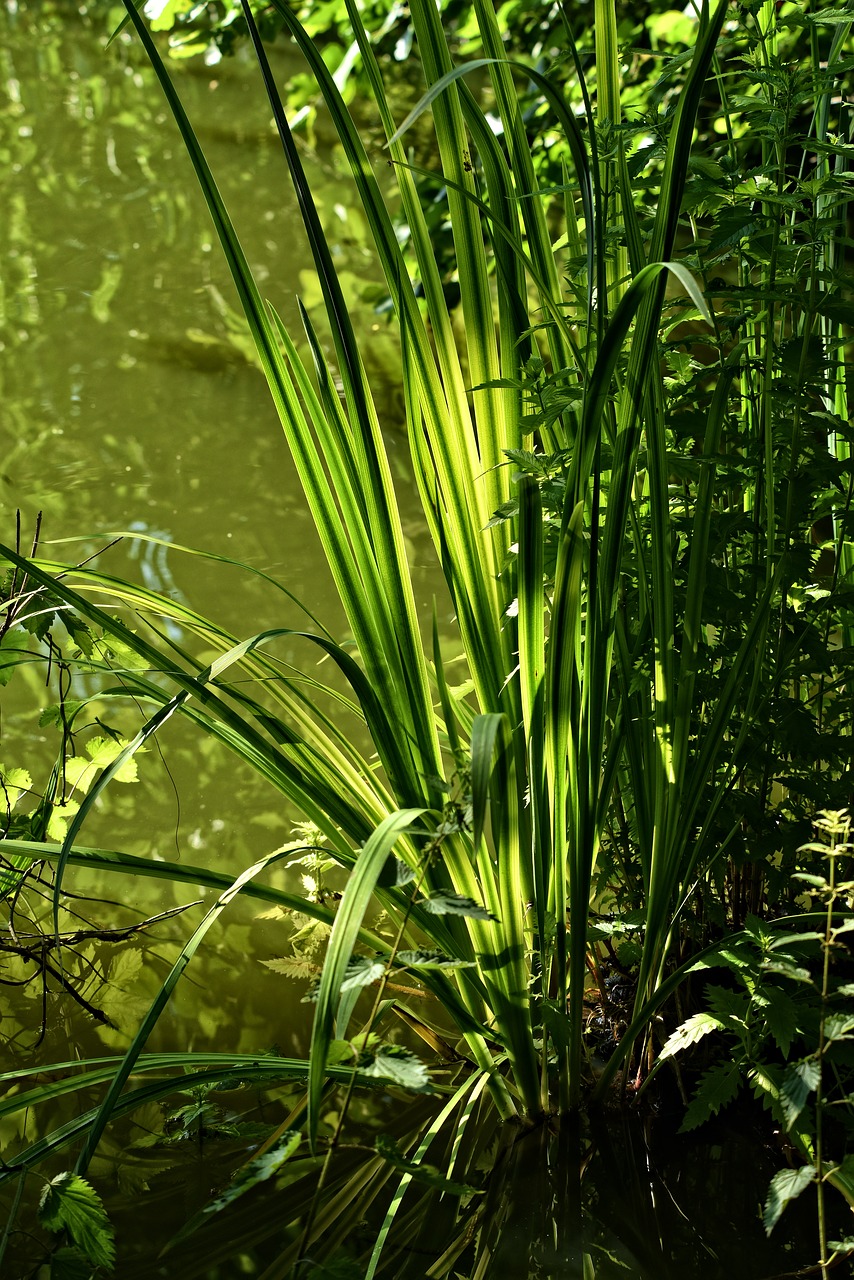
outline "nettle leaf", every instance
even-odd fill
[[[353,1044],[349,1041],[343,1040],[332,1040],[329,1045],[327,1056],[327,1065],[339,1065],[343,1063],[352,1063],[356,1056],[356,1051]]]
[[[379,1048],[370,1060],[359,1064],[359,1073],[363,1076],[378,1078],[395,1083],[413,1092],[428,1092],[432,1091],[426,1064],[410,1052],[394,1045],[386,1045]]]
[[[275,958],[259,961],[266,967],[276,973],[293,978],[304,978],[312,976],[316,971],[317,966],[311,962],[297,956]]]
[[[784,946],[788,947],[797,943],[806,942],[817,942],[821,943],[824,939],[824,934],[817,931],[806,931],[806,932],[787,934],[784,938],[778,939],[772,943],[770,949],[775,952]]]
[[[755,965],[755,955],[750,949],[734,947],[728,948],[724,947],[715,953],[714,958],[716,962],[724,965],[728,968],[735,970],[744,970],[749,969]]]
[[[93,737],[86,745],[86,754],[92,759],[92,768],[99,769],[105,769],[129,744],[126,736],[118,739],[109,739],[109,737]],[[113,782],[137,782],[137,756],[146,749],[141,746],[113,775]]]
[[[800,983],[812,983],[812,978],[809,970],[802,966],[794,957],[778,953],[774,957],[763,960],[762,965],[763,974],[774,973]]]
[[[820,1070],[818,1061],[811,1057],[789,1065],[785,1072],[780,1090],[780,1104],[782,1108],[786,1127],[791,1128],[804,1108],[808,1096],[818,1087],[820,1080]]]
[[[11,810],[22,796],[32,788],[32,777],[24,768],[12,768],[8,769],[0,762],[0,812],[4,809]]]
[[[70,1172],[58,1174],[45,1188],[40,1199],[38,1214],[41,1224],[50,1231],[67,1230],[76,1245],[94,1265],[109,1268],[113,1265],[115,1255],[114,1232],[100,1198],[90,1184],[79,1176]]]
[[[831,1014],[825,1019],[824,1028],[824,1037],[826,1042],[849,1040],[854,1038],[851,1033],[854,1032],[854,1015],[846,1014]]]
[[[0,638],[0,687],[7,685],[10,681],[18,665],[36,660],[30,652],[28,640],[17,631],[9,631]]]
[[[468,961],[449,956],[438,950],[405,950],[397,952],[396,962],[400,967],[422,969],[451,969],[476,967],[476,961]]]
[[[779,1068],[769,1064],[757,1064],[748,1072],[748,1078],[755,1096],[762,1100],[764,1106],[771,1111],[775,1118],[780,1124],[784,1124],[781,1101],[782,1077],[783,1073]]]
[[[115,740],[97,736],[86,743],[85,748],[88,757],[78,756],[73,757],[66,762],[65,771],[66,784],[73,790],[88,791],[98,772],[110,765],[129,744],[127,739],[121,738]],[[138,777],[136,757],[127,758],[113,776],[113,781],[127,783],[135,782]],[[140,748],[137,754],[145,749]]]
[[[378,1135],[375,1141],[375,1148],[380,1156],[396,1169],[407,1174],[413,1180],[450,1194],[460,1196],[480,1193],[473,1187],[453,1181],[444,1176],[439,1169],[434,1166],[408,1160],[400,1151],[395,1141],[386,1135]]]
[[[497,921],[497,917],[491,914],[487,909],[470,898],[463,895],[452,894],[434,894],[418,903],[430,913],[440,915],[458,915],[476,919]]]
[[[416,878],[416,870],[400,859],[394,858],[394,882],[396,887],[402,887],[411,882]]]
[[[671,1034],[658,1056],[662,1059],[673,1057],[676,1053],[681,1052],[711,1032],[724,1029],[726,1025],[725,1021],[714,1015],[706,1012],[702,1012],[692,1016]]]
[[[736,1031],[745,1025],[745,1020],[749,1011],[750,1001],[746,996],[719,986],[709,984],[706,988],[706,996],[714,1012],[722,1018],[726,1025],[732,1027]]]
[[[779,987],[770,987],[763,990],[756,1002],[764,1004],[765,1017],[769,1031],[784,1057],[788,1057],[792,1040],[798,1028],[797,1008],[793,1000]]]
[[[770,1184],[763,1212],[763,1219],[766,1235],[770,1236],[773,1229],[787,1205],[799,1196],[808,1185],[815,1180],[815,1171],[812,1166],[806,1165],[796,1169],[784,1169],[777,1173]]]
[[[46,832],[48,839],[61,844],[66,836],[69,823],[79,811],[80,804],[69,800],[52,804],[49,819],[47,825]]]
[[[66,699],[62,704],[53,704],[43,709],[38,720],[39,727],[47,727],[53,725],[62,728],[65,723],[70,723],[82,707],[86,705],[84,701],[70,699]]]
[[[383,975],[386,969],[386,963],[382,957],[360,956],[352,956],[348,963],[340,989],[342,993],[367,986],[379,980]]]
[[[836,989],[836,990],[833,994],[838,996],[849,997],[854,997],[854,983],[846,983]]]
[[[385,958],[374,956],[350,956],[340,988],[340,994],[368,986],[380,979],[386,970]],[[317,1000],[321,979],[317,977],[304,997],[302,1002],[313,1002]],[[274,964],[268,962],[268,967],[275,968]]]
[[[731,1061],[718,1064],[705,1072],[701,1077],[695,1095],[690,1104],[679,1132],[687,1132],[699,1126],[731,1101],[738,1093],[741,1078],[738,1064]]]
[[[90,657],[94,648],[95,638],[89,627],[78,617],[74,613],[63,612],[62,619],[63,624],[70,638],[84,656]]]
[[[254,1158],[236,1172],[231,1182],[218,1196],[192,1217],[169,1243],[169,1249],[180,1241],[185,1239],[216,1214],[220,1212],[257,1185],[270,1179],[296,1151],[300,1144],[302,1136],[299,1131],[289,1130],[283,1133],[270,1148]]]

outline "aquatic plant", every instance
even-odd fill
[[[842,787],[851,709],[837,694],[850,684],[851,475],[841,291],[850,120],[831,111],[850,22],[798,16],[811,35],[805,67],[780,60],[778,9],[769,1],[731,19],[726,1],[698,7],[693,47],[665,70],[648,116],[633,121],[625,106],[614,6],[596,1],[593,62],[566,31],[571,87],[526,66],[565,150],[559,189],[541,187],[493,5],[474,3],[485,58],[454,67],[435,4],[413,0],[410,15],[428,92],[403,123],[397,123],[357,4],[346,6],[378,113],[418,274],[413,280],[366,147],[317,48],[283,0],[273,1],[323,92],[370,228],[398,327],[411,463],[455,624],[418,615],[385,441],[335,265],[251,8],[243,9],[322,288],[329,334],[321,335],[304,311],[304,335],[291,335],[259,291],[200,145],[141,14],[129,4],[128,16],[153,63],[205,196],[347,617],[353,644],[339,644],[315,622],[299,637],[330,660],[346,687],[293,673],[275,654],[283,627],[238,640],[182,604],[88,566],[60,566],[3,549],[37,607],[43,592],[102,638],[82,665],[103,673],[121,655],[119,695],[152,709],[149,720],[95,780],[61,843],[6,838],[17,876],[35,859],[56,865],[55,927],[68,866],[186,879],[188,868],[82,848],[79,833],[100,792],[176,711],[256,768],[312,828],[311,839],[259,860],[226,889],[183,950],[118,1068],[92,1064],[66,1084],[112,1079],[101,1106],[10,1160],[6,1178],[86,1132],[74,1176],[82,1177],[109,1120],[139,1095],[122,1093],[131,1075],[160,1061],[143,1052],[157,1019],[209,928],[276,858],[320,851],[349,873],[341,900],[280,894],[278,900],[329,927],[307,1063],[278,1065],[306,1079],[305,1144],[316,1162],[288,1212],[305,1221],[275,1274],[346,1232],[353,1200],[329,1234],[335,1157],[353,1088],[379,1079],[416,1092],[435,1089],[424,1061],[375,1035],[391,1009],[432,1049],[462,1063],[443,1107],[398,1149],[381,1149],[366,1176],[373,1193],[394,1172],[401,1176],[367,1269],[373,1276],[405,1189],[484,1091],[497,1118],[525,1125],[578,1108],[594,1086],[588,1051],[611,1038],[594,1096],[603,1098],[619,1073],[639,1084],[655,1054],[651,1019],[683,979],[776,883],[769,832],[781,824],[774,788],[796,795],[783,819],[798,826],[818,759],[826,797]],[[406,137],[429,113],[453,239],[461,325],[453,325]],[[756,91],[734,97],[719,58],[723,37],[750,63]],[[692,155],[693,135],[723,108],[726,133],[714,158]],[[607,969],[629,970],[633,995],[617,1013],[608,997]],[[394,991],[419,982],[442,1015],[413,1011]],[[348,1079],[334,1131],[321,1124],[329,1083]],[[811,138],[816,164],[792,171],[787,148],[800,135]],[[203,1084],[216,1069],[187,1056],[173,1060]],[[832,568],[817,577],[810,539],[826,541]],[[468,81],[472,74],[490,77],[488,111]],[[344,732],[338,710],[358,719],[365,737]],[[217,658],[203,662],[168,624]],[[449,1147],[442,1175],[450,1192],[456,1147]],[[806,715],[815,738],[795,743]]]

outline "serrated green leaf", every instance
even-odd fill
[[[403,967],[421,969],[451,969],[476,967],[476,961],[468,961],[449,956],[438,950],[406,950],[397,952],[396,963]]]
[[[487,909],[470,898],[459,894],[450,894],[434,894],[420,902],[419,905],[432,914],[442,915],[446,914],[463,916],[476,919],[487,920],[497,920]]]
[[[809,1094],[817,1088],[820,1080],[820,1070],[818,1061],[811,1057],[789,1065],[784,1074],[780,1092],[780,1101],[787,1129],[792,1127],[803,1109]]]
[[[81,653],[86,656],[91,656],[94,646],[95,639],[90,628],[74,613],[67,611],[63,611],[62,620],[64,626],[73,643],[76,644]]]
[[[411,882],[416,878],[416,870],[400,859],[395,858],[394,863],[395,883],[396,887],[402,887]]]
[[[65,759],[63,775],[66,786],[70,791],[80,790],[85,793],[88,789],[95,777],[96,773],[91,760],[85,756],[72,756]]]
[[[64,840],[67,833],[69,822],[77,815],[81,805],[75,801],[68,800],[60,803],[54,803],[51,807],[51,811],[46,830],[48,840],[61,844]]]
[[[0,687],[7,685],[11,679],[18,665],[32,661],[28,639],[20,632],[12,630],[0,637]]]
[[[755,1095],[762,1098],[764,1104],[772,1109],[782,1123],[782,1113],[780,1105],[780,1097],[782,1081],[782,1073],[779,1069],[766,1064],[759,1064],[750,1069],[749,1079]]]
[[[65,1171],[52,1179],[42,1193],[38,1213],[41,1224],[50,1231],[67,1230],[74,1242],[95,1266],[111,1268],[115,1255],[114,1232],[99,1196],[88,1182],[78,1175]]]
[[[4,764],[0,764],[0,814],[5,810],[11,810],[22,796],[32,788],[32,777],[24,768],[6,768]]]
[[[671,1057],[697,1042],[711,1032],[723,1029],[727,1024],[720,1018],[705,1011],[691,1016],[672,1033],[663,1047],[659,1055],[662,1060]]]
[[[298,1131],[288,1130],[283,1133],[270,1148],[251,1160],[236,1172],[230,1184],[213,1200],[191,1218],[169,1242],[169,1249],[192,1234],[201,1226],[257,1185],[270,1179],[296,1151],[303,1137]]]
[[[679,1132],[687,1132],[695,1128],[717,1113],[737,1095],[740,1084],[741,1076],[738,1064],[731,1061],[718,1064],[708,1070],[701,1076],[695,1095],[686,1112]]]
[[[358,989],[369,985],[379,980],[385,971],[386,967],[385,961],[381,958],[366,956],[353,956],[348,963],[340,989],[342,993],[346,991]]]
[[[824,1028],[824,1037],[826,1042],[850,1040],[854,1031],[854,1015],[838,1014],[831,1014],[825,1019]]]
[[[778,955],[773,959],[767,959],[762,962],[762,970],[764,974],[774,973],[800,983],[812,983],[812,977],[808,969],[799,964],[794,958],[789,956]]]
[[[386,1046],[376,1052],[371,1060],[364,1064],[359,1064],[359,1073],[364,1076],[379,1078],[390,1081],[414,1092],[429,1092],[431,1088],[427,1065],[414,1055],[395,1046]]]
[[[71,721],[79,710],[86,704],[82,701],[67,698],[62,704],[53,704],[43,709],[38,720],[39,727],[46,727],[52,725],[62,727],[63,723]]]
[[[787,1205],[799,1196],[808,1185],[815,1180],[815,1171],[809,1164],[796,1169],[784,1169],[777,1173],[770,1184],[763,1212],[763,1219],[766,1235],[770,1235]]]
[[[713,1011],[728,1023],[733,1022],[743,1026],[749,1010],[750,1002],[748,998],[741,994],[719,986],[709,984],[706,988],[706,996]]]
[[[386,1135],[378,1135],[375,1141],[375,1148],[382,1158],[400,1171],[408,1174],[411,1179],[452,1195],[460,1196],[464,1195],[477,1194],[476,1189],[470,1186],[456,1182],[444,1176],[439,1169],[432,1165],[408,1160],[400,1151],[395,1141]]]
[[[340,994],[365,987],[379,980],[387,969],[385,959],[372,956],[351,956],[346,966],[340,988]],[[322,976],[315,980],[303,998],[303,1002],[314,1002],[318,999]],[[267,967],[276,968],[271,962]]]
[[[763,990],[764,1012],[769,1031],[784,1057],[788,1057],[792,1040],[798,1026],[797,1007],[790,997],[780,987],[768,987]]]
[[[822,933],[815,931],[808,931],[803,933],[787,934],[771,943],[770,949],[773,951],[785,946],[789,946],[799,942],[810,941],[822,942],[824,937]]]

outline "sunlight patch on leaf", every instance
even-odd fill
[[[659,1056],[662,1060],[671,1057],[697,1042],[711,1032],[724,1029],[725,1024],[718,1016],[705,1012],[700,1012],[692,1016],[672,1033],[663,1047]]]

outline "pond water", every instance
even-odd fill
[[[263,380],[255,367],[232,289],[188,162],[147,65],[130,39],[103,50],[103,31],[71,10],[0,8],[0,485],[4,541],[13,541],[16,508],[28,533],[42,510],[45,552],[73,560],[91,554],[120,531],[139,532],[244,562],[277,577],[342,639],[343,621]],[[737,1126],[721,1127],[703,1142],[674,1138],[670,1120],[605,1127],[582,1159],[545,1132],[517,1144],[491,1196],[499,1224],[489,1276],[699,1277],[756,1280],[807,1265],[815,1256],[811,1223],[801,1214],[766,1247],[757,1210],[779,1158]],[[155,1261],[170,1235],[225,1181],[246,1147],[227,1138],[167,1146],[139,1139],[163,1128],[163,1113],[156,1107],[106,1141],[94,1167],[120,1235],[119,1276],[259,1276],[277,1252],[275,1196],[265,1192],[198,1250]],[[170,724],[133,788],[114,787],[83,841],[235,872],[287,840],[292,819],[253,776],[177,724]],[[295,332],[298,291],[311,309],[318,302],[299,221],[252,65],[238,57],[216,65],[175,65],[183,94],[262,286]],[[261,965],[285,951],[282,916],[241,900],[207,941],[150,1047],[298,1054],[305,1050],[309,1014],[297,985]],[[118,949],[92,943],[83,960],[111,979],[110,1014],[119,1030],[96,1026],[78,1006],[35,983],[3,994],[3,1069],[122,1050],[201,907]],[[405,511],[418,509],[407,472],[392,336],[359,290],[376,279],[361,220],[345,203],[341,163],[321,121],[303,156],[322,215],[335,224],[338,259],[361,318],[365,358],[379,395]],[[178,595],[242,637],[272,625],[302,625],[300,610],[249,573],[128,538],[104,557],[104,568]],[[57,747],[32,710],[51,699],[35,675],[3,691],[3,760],[49,770]],[[77,873],[74,891],[114,901],[79,906],[87,922],[120,924],[211,896],[186,889],[125,889]],[[423,528],[415,516],[406,529],[425,618],[438,580]],[[288,1109],[285,1097],[232,1102],[254,1122],[278,1122]],[[39,1247],[15,1237],[9,1277],[33,1274]],[[401,1108],[386,1097],[365,1118],[374,1129],[392,1123]],[[424,1254],[399,1259],[399,1275],[424,1276]],[[277,48],[274,65],[283,79],[292,68],[286,49]],[[436,1248],[442,1215],[421,1228]]]
[[[0,9],[0,478],[3,541],[14,542],[15,511],[20,510],[25,542],[42,511],[42,553],[76,561],[109,544],[117,531],[143,534],[244,563],[277,578],[337,636],[346,640],[344,619],[227,272],[200,191],[145,56],[129,35],[104,50],[106,22],[39,5]],[[173,857],[234,873],[288,840],[293,817],[253,774],[174,721],[161,734],[162,753],[148,752],[137,788],[115,788],[84,832],[84,843]],[[235,57],[209,68],[198,60],[172,67],[262,289],[298,333],[297,293],[312,313],[320,300],[299,218],[256,75],[247,58]],[[306,626],[301,609],[249,572],[127,537],[100,558],[101,568],[178,597],[242,638],[271,626]],[[365,358],[376,386],[405,511],[418,509],[406,465],[392,331],[358,293],[376,278],[361,219],[347,205],[339,160],[322,120],[301,147],[318,207],[337,226],[337,256],[365,334]],[[2,760],[45,775],[56,757],[57,735],[37,727],[38,708],[56,699],[40,686],[42,673],[26,672],[4,691]],[[227,938],[212,949],[223,957],[269,956],[271,931],[240,905]],[[437,584],[423,526],[414,518],[407,526],[412,562],[427,605]],[[271,1042],[271,1011],[281,1016],[282,982],[271,978],[267,996],[248,1003],[265,1029],[249,1036],[253,1050]],[[138,905],[152,914],[195,896],[161,891]],[[295,69],[287,48],[276,45],[273,60],[283,81]],[[204,1035],[213,1035],[226,1013],[215,1010]],[[215,1004],[238,998],[224,986]],[[220,987],[215,968],[205,988]],[[297,996],[296,1022],[306,1024]]]

